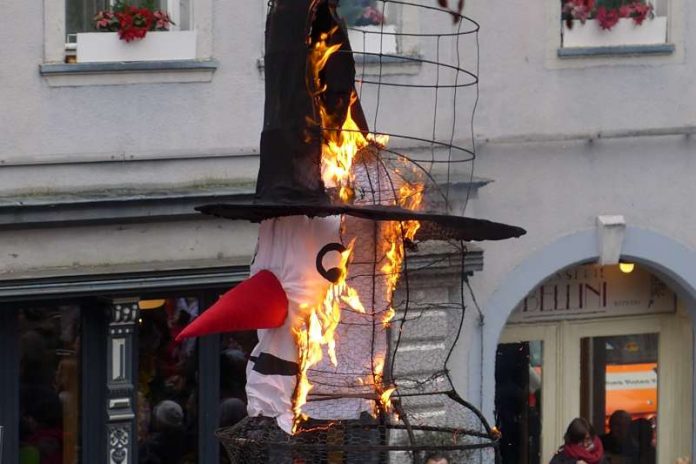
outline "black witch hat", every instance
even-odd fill
[[[419,221],[421,225],[415,239],[499,240],[524,235],[525,229],[500,223],[437,212],[415,211],[394,205],[344,203],[326,189],[321,176],[321,161],[323,134],[328,130],[340,130],[342,120],[334,127],[322,127],[319,115],[319,105],[331,115],[346,115],[350,106],[351,115],[361,132],[368,133],[368,127],[359,101],[355,101],[355,64],[345,28],[336,14],[337,0],[271,0],[267,18],[265,44],[265,96],[264,121],[260,147],[260,164],[255,197],[247,202],[204,205],[196,209],[202,212],[220,217],[258,222],[271,218],[296,215],[315,217],[344,214],[377,221]],[[321,72],[321,90],[312,89],[310,57],[311,48],[322,37],[327,38],[328,44],[340,45],[338,52],[331,56]]]

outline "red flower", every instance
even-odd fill
[[[563,13],[566,14],[569,19],[575,19],[580,20],[584,24],[586,20],[590,17],[595,5],[595,0],[568,0],[563,6]]]
[[[154,23],[154,17],[152,11],[146,8],[140,8],[133,6],[129,6],[122,12],[116,13],[119,23],[119,37],[127,42],[144,38],[147,33],[152,27]]]
[[[381,25],[384,21],[384,17],[380,10],[372,6],[367,6],[363,11],[362,15],[362,19],[369,24],[374,25]]]
[[[632,14],[635,24],[641,25],[648,16],[652,14],[653,6],[650,4],[634,3],[633,6],[633,14]]]
[[[610,30],[613,26],[617,24],[620,18],[618,9],[614,9],[608,10],[604,7],[597,8],[597,19],[599,24],[602,29],[606,30]]]
[[[94,19],[95,23],[95,28],[100,31],[117,31],[119,34],[119,38],[128,42],[141,39],[145,37],[148,31],[155,30],[168,30],[170,25],[174,24],[168,14],[164,11],[159,10],[153,11],[148,8],[131,5],[124,1],[118,0],[114,6],[114,11],[102,11],[97,14]]]
[[[622,5],[619,9],[619,15],[622,19],[623,18],[631,17],[633,13],[633,6],[632,4],[630,5]]]
[[[113,13],[109,11],[101,11],[97,13],[94,19],[95,23],[95,28],[99,31],[108,31],[112,32],[118,30],[119,22]]]
[[[152,13],[155,21],[155,30],[169,30],[170,25],[174,24],[166,11],[159,10]]]

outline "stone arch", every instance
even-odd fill
[[[476,361],[472,358],[470,365],[482,370],[478,373],[470,371],[470,395],[480,398],[482,410],[486,417],[493,420],[495,389],[495,354],[499,338],[513,309],[529,292],[555,272],[580,263],[598,260],[598,243],[596,229],[591,229],[564,236],[531,255],[505,276],[485,305],[485,323],[482,328],[481,345]],[[664,235],[649,230],[627,226],[622,246],[621,256],[650,268],[654,272],[662,277],[685,302],[692,319],[696,321],[696,251]],[[696,412],[691,413],[696,419]]]

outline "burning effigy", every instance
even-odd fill
[[[266,34],[265,73],[266,97],[256,194],[250,202],[208,205],[198,208],[205,214],[260,223],[257,248],[250,267],[251,277],[228,292],[183,330],[177,339],[238,330],[258,330],[258,340],[247,365],[248,418],[219,434],[232,462],[248,464],[257,462],[288,463],[388,462],[393,452],[416,460],[425,449],[459,450],[495,446],[495,435],[482,418],[484,431],[412,424],[401,400],[406,394],[393,374],[395,321],[403,331],[405,312],[394,305],[394,296],[403,275],[407,251],[428,240],[500,240],[525,234],[519,227],[428,209],[428,191],[438,188],[429,172],[407,157],[388,149],[388,135],[370,131],[356,86],[356,63],[345,26],[337,15],[335,0],[274,0],[269,5]],[[438,392],[469,408],[453,389]],[[435,434],[446,437],[424,445],[419,438]],[[474,443],[462,439],[469,435],[481,439]]]

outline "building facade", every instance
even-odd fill
[[[263,32],[267,5],[205,0],[160,3],[174,15],[184,55],[164,55],[135,62],[106,56],[100,61],[82,61],[82,42],[72,34],[89,29],[89,17],[108,5],[82,0],[9,1],[0,26],[3,63],[0,76],[0,412],[2,456],[7,462],[128,463],[163,460],[163,430],[176,427],[176,462],[220,462],[214,429],[238,416],[243,396],[243,361],[255,335],[212,337],[178,347],[171,342],[179,328],[247,274],[256,239],[256,225],[201,216],[193,208],[202,204],[245,198],[253,194],[263,113]],[[468,265],[467,317],[449,367],[459,392],[503,431],[503,462],[544,463],[550,459],[572,417],[584,415],[604,433],[615,410],[626,410],[636,431],[633,442],[647,462],[672,463],[679,457],[696,455],[693,322],[696,310],[696,223],[692,211],[696,113],[695,63],[688,53],[696,12],[685,0],[658,0],[651,19],[631,30],[662,25],[655,40],[613,35],[610,42],[576,42],[562,20],[562,1],[545,0],[532,5],[467,1],[465,13],[479,22],[478,97],[473,136],[477,152],[474,183],[466,175],[454,180],[453,210],[525,227],[527,234],[518,240],[476,243]],[[385,18],[389,27],[427,29],[430,20],[388,3]],[[422,276],[420,299],[458,292],[458,279]],[[406,100],[403,109],[386,120],[418,134],[425,122]],[[380,63],[388,74],[420,77],[430,70],[398,62]],[[406,40],[393,44],[394,53],[418,55],[427,45]],[[416,352],[438,344],[435,335],[408,341]],[[631,274],[617,272],[619,260],[637,265]],[[476,66],[475,42],[466,42],[472,52],[464,57]],[[381,2],[361,4],[358,18]],[[486,463],[492,456],[484,452],[471,458]],[[456,134],[471,143],[468,132]]]

